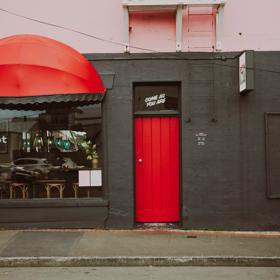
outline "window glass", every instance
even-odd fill
[[[179,86],[172,84],[144,84],[140,85],[135,85],[134,90],[134,112],[144,112],[163,111],[178,110],[178,106]]]
[[[86,184],[79,183],[88,177],[91,178],[93,170],[99,170],[102,163],[101,105],[89,105],[91,106],[73,107],[50,108],[40,111],[30,111],[0,110],[0,199],[36,199],[65,198],[86,198],[102,195],[102,188],[100,186],[93,186],[90,179]]]

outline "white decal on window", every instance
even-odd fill
[[[148,97],[145,98],[146,107],[152,107],[156,105],[163,104],[167,101],[166,100],[165,93],[161,93],[163,94],[160,94]]]

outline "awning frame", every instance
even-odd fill
[[[64,107],[62,106],[73,107],[82,106],[101,103],[105,95],[103,94],[88,94],[90,93],[82,94],[58,94],[41,96],[21,97],[0,97],[0,109],[19,110],[41,110],[51,108],[49,107],[55,108]]]

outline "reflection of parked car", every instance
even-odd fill
[[[7,163],[9,164],[1,164],[0,167],[0,180],[3,181],[10,180],[21,181],[25,182],[26,181],[32,181],[36,176],[36,172],[24,169],[23,167],[17,166],[13,164]]]
[[[35,172],[38,174],[38,177],[47,177],[47,176],[50,171],[50,167],[51,167],[47,160],[48,159],[40,158],[19,158],[13,161],[13,162],[16,166],[20,166],[27,170]]]

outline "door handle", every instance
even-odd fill
[[[138,159],[138,163],[142,163],[144,161],[141,159],[142,158]]]

